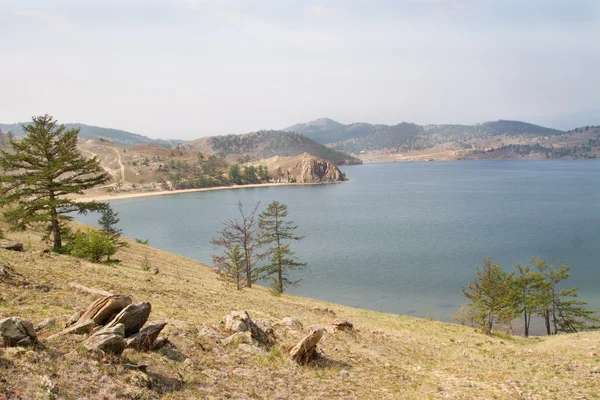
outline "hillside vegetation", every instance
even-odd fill
[[[184,141],[178,140],[172,140],[152,139],[146,136],[141,135],[117,129],[105,128],[96,126],[92,126],[79,123],[65,123],[66,129],[80,128],[79,137],[83,139],[104,139],[120,146],[132,146],[144,144],[152,144],[161,147],[169,148]],[[22,128],[22,123],[12,124],[0,124],[0,130],[7,132],[11,132],[17,136],[22,136],[25,134]],[[27,121],[26,125],[30,123]]]
[[[219,280],[211,268],[198,262],[127,240],[130,247],[119,250],[115,257],[121,260],[120,265],[106,266],[55,254],[47,254],[37,231],[8,233],[8,240],[26,243],[26,251],[22,253],[0,250],[0,265],[15,272],[0,276],[0,319],[17,315],[37,323],[47,318],[56,318],[57,326],[37,332],[45,350],[17,347],[0,349],[0,393],[9,398],[116,399],[270,398],[293,399],[321,398],[380,399],[495,398],[536,399],[597,398],[600,369],[600,332],[594,332],[525,339],[499,333],[491,337],[467,327],[422,319],[357,309],[289,295],[273,296],[268,289],[256,287],[239,291]],[[171,344],[159,350],[148,352],[125,350],[122,356],[95,356],[80,345],[87,335],[69,335],[49,340],[49,336],[61,330],[74,312],[89,305],[95,299],[91,294],[75,292],[67,286],[69,282],[132,296],[134,303],[149,301],[152,305],[151,321],[168,322],[164,332]],[[227,335],[222,322],[232,310],[247,310],[252,318],[275,326],[276,343],[266,352],[248,352],[249,347],[236,343],[224,345],[217,338]],[[352,322],[355,329],[327,333],[319,343],[317,359],[308,366],[295,366],[286,351],[308,333],[311,326],[327,326],[337,318]],[[296,317],[304,326],[296,328],[277,324],[285,317]],[[146,373],[135,368],[140,364],[148,365]],[[150,271],[144,271],[144,259],[149,260]]]
[[[287,129],[309,136],[331,148],[354,154],[364,161],[408,161],[431,160],[488,159],[555,159],[596,158],[600,153],[600,126],[587,126],[564,132],[523,122],[502,120],[473,125],[420,125],[403,123],[391,126],[360,123],[344,125],[328,119],[322,119],[303,124],[297,124]]]
[[[404,122],[393,126],[388,125],[360,123],[345,125],[326,119],[322,119],[304,124],[297,124],[285,130],[303,134],[334,149],[356,154],[362,151],[371,151],[388,149],[398,152],[430,148],[442,143],[451,142],[468,142],[474,139],[491,137],[503,135],[510,136],[531,136],[556,135],[564,132],[523,122],[502,120],[473,125],[420,125]]]
[[[361,164],[361,161],[357,158],[319,144],[303,135],[281,131],[260,131],[239,135],[216,136],[203,138],[187,143],[190,148],[196,149],[206,154],[222,154],[226,156],[241,156],[246,155],[253,159],[263,159],[278,156],[295,156],[305,153],[330,161],[337,165]]]

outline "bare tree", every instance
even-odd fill
[[[258,246],[258,234],[256,226],[256,215],[260,202],[256,203],[250,214],[245,215],[242,204],[240,200],[237,205],[241,217],[222,221],[224,228],[218,233],[219,237],[211,239],[211,244],[224,248],[225,256],[213,256],[213,259],[223,262],[230,258],[234,251],[236,244],[241,252],[241,260],[236,260],[236,263],[241,262],[244,267],[247,287],[251,287],[253,282],[258,278],[258,272],[256,269],[257,258],[254,254]]]

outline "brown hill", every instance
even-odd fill
[[[306,153],[319,158],[325,159],[337,165],[347,165],[358,164],[362,162],[357,158],[324,146],[302,135],[290,132],[278,131],[260,131],[239,135],[205,137],[185,144],[191,148],[201,151],[205,154],[222,154],[228,157],[248,156],[253,159],[263,159],[278,156],[295,156]]]

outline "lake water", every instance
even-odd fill
[[[291,293],[368,309],[433,318],[448,322],[461,305],[467,303],[460,288],[471,282],[484,257],[490,257],[511,271],[517,261],[525,263],[533,256],[570,265],[572,269],[567,286],[580,286],[580,298],[595,308],[600,308],[600,162],[582,160],[562,161],[475,161],[407,163],[377,163],[343,168],[351,181],[333,185],[250,188],[111,201],[121,220],[120,225],[127,237],[150,239],[150,245],[210,264],[213,248],[209,241],[221,228],[220,220],[237,216],[236,203],[241,200],[248,210],[259,200],[262,208],[274,199],[289,205],[289,217],[298,225],[297,234],[307,237],[294,245],[299,260],[308,263],[308,268],[293,274],[292,278],[303,279],[299,287],[289,289]],[[81,220],[91,223],[98,219],[96,215]]]

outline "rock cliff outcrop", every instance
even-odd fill
[[[290,157],[284,157],[276,156],[260,162],[262,164],[266,165],[268,169],[273,181],[278,182],[317,183],[331,183],[345,181],[346,177],[333,163],[323,159],[315,157],[307,153],[298,156]]]

